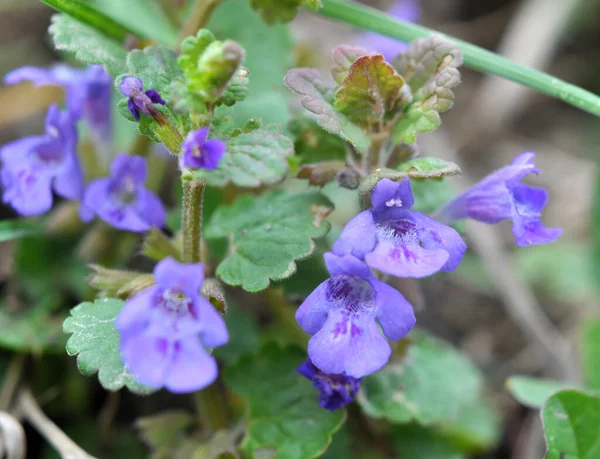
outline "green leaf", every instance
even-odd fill
[[[110,75],[115,76],[125,71],[126,67],[125,61],[126,57],[126,53],[121,43],[104,35],[93,28],[74,19],[64,14],[60,14],[52,16],[52,23],[48,30],[52,36],[56,49],[74,53],[77,59],[87,64],[102,64]]]
[[[274,24],[278,22],[290,22],[296,15],[298,9],[303,2],[303,0],[251,0],[252,8],[259,12],[264,21],[268,24]]]
[[[360,127],[354,124],[345,116],[334,109],[334,96],[336,88],[335,84],[326,80],[318,70],[309,68],[290,69],[285,78],[285,83],[292,91],[301,96],[301,103],[304,108],[317,116],[317,120],[320,126],[327,131],[340,137],[354,145],[359,151],[364,153],[370,145],[370,140]]]
[[[50,314],[47,307],[40,305],[27,311],[10,311],[5,300],[0,306],[0,348],[21,352],[27,352],[39,354],[44,351],[53,352],[60,352],[65,341],[61,331],[62,316]]]
[[[0,242],[3,242],[41,233],[43,231],[43,227],[39,220],[31,219],[12,219],[8,220],[0,221]]]
[[[94,7],[130,29],[140,36],[154,41],[165,46],[173,48],[177,45],[178,36],[178,32],[163,11],[158,2],[151,0],[87,0],[94,5]]]
[[[455,197],[458,191],[456,186],[448,180],[443,179],[439,180],[411,179],[411,187],[414,197],[415,202],[412,208],[413,210],[427,214],[433,213]]]
[[[584,376],[586,384],[591,388],[600,392],[600,320],[596,318],[594,319],[587,319],[583,324],[581,347],[581,357]]]
[[[295,137],[294,146],[295,155],[300,158],[300,163],[304,164],[329,160],[341,160],[345,159],[347,146],[345,142],[339,137],[321,129],[315,120],[305,118],[292,120],[288,127],[291,134]]]
[[[228,304],[227,313],[224,318],[230,337],[229,341],[226,345],[213,349],[213,355],[229,364],[237,361],[243,354],[258,351],[259,345],[259,327],[254,316],[245,309],[241,308],[235,304]]]
[[[382,122],[385,116],[397,109],[401,102],[404,80],[380,54],[368,54],[360,57],[353,62],[349,69],[347,74],[342,83],[335,93],[335,99],[334,106],[337,111],[347,116],[350,121],[369,124]]]
[[[245,67],[250,71],[249,96],[244,102],[234,105],[231,116],[239,127],[249,118],[262,118],[265,124],[279,123],[285,126],[290,118],[288,106],[289,92],[281,83],[294,58],[293,41],[289,28],[285,25],[277,25],[267,28],[257,12],[253,11],[248,0],[226,0],[219,5],[206,27],[213,32],[218,39],[224,40],[229,39],[237,41],[246,51]]]
[[[293,274],[296,268],[295,261],[309,256],[314,251],[314,243],[312,239],[324,236],[329,229],[329,223],[323,220],[323,214],[327,215],[331,207],[329,200],[317,192],[311,191],[295,193],[271,190],[258,197],[247,195],[241,196],[231,206],[218,208],[213,215],[205,231],[205,238],[228,238],[230,243],[229,254],[217,268],[217,273],[228,285],[241,286],[247,291],[256,292],[268,287],[270,280],[283,279]]]
[[[353,63],[362,56],[368,54],[368,51],[360,47],[348,45],[340,45],[333,49],[332,55],[333,65],[331,69],[331,74],[336,83],[342,84],[348,73]]]
[[[417,134],[429,132],[433,131],[441,125],[441,118],[437,111],[424,108],[418,105],[411,105],[403,115],[393,129],[392,134],[394,143],[398,144],[401,143],[413,144],[416,140]]]
[[[141,79],[144,86],[144,90],[154,89],[164,97],[168,94],[171,81],[176,78],[182,76],[182,72],[177,63],[177,55],[173,50],[159,45],[153,45],[141,50],[134,50],[128,53],[127,58],[127,62],[128,74],[119,76],[114,83],[118,86],[121,82],[122,78],[126,76],[134,76]]]
[[[315,10],[322,7],[323,5],[321,0],[305,0],[307,5]]]
[[[59,11],[68,15],[79,22],[87,25],[102,35],[120,42],[124,42],[128,34],[133,33],[121,24],[105,15],[91,5],[80,0],[42,0],[42,2]]]
[[[446,426],[456,424],[466,410],[472,410],[473,404],[481,403],[482,376],[477,368],[462,354],[445,343],[416,329],[409,336],[409,345],[405,355],[392,361],[380,371],[365,378],[358,400],[364,411],[369,415],[376,418],[384,418],[394,423],[406,423],[414,421],[426,426]]]
[[[576,389],[575,385],[566,381],[562,381],[523,376],[512,376],[506,382],[506,388],[513,396],[517,401],[526,406],[537,409],[541,408],[549,397],[554,393],[560,390],[571,388]]]
[[[100,383],[107,390],[116,391],[125,386],[134,393],[147,394],[153,390],[144,386],[136,381],[125,367],[122,361],[119,348],[119,335],[114,326],[114,322],[124,303],[121,299],[97,299],[94,303],[87,302],[82,303],[71,310],[71,316],[64,321],[63,332],[73,335],[68,340],[66,346],[67,353],[71,356],[77,355],[77,365],[80,372],[86,376],[90,376],[97,372]]]
[[[547,459],[595,459],[600,457],[600,398],[581,392],[573,390],[565,390],[556,393],[549,398],[543,408],[541,413],[547,444]]]
[[[412,159],[401,164],[397,169],[402,172],[406,172],[408,177],[412,179],[438,179],[447,176],[451,176],[461,174],[461,170],[459,166],[454,163],[440,159],[431,157],[421,157]]]
[[[288,163],[286,158],[294,153],[292,140],[282,134],[279,126],[271,125],[240,134],[226,141],[227,150],[217,169],[209,171],[201,169],[194,172],[194,176],[198,178],[204,178],[210,186],[221,187],[231,183],[241,187],[259,187],[263,185],[271,185],[281,182],[286,178],[288,171]]]
[[[467,456],[444,437],[431,429],[427,429],[415,424],[410,424],[405,426],[395,428],[392,433],[391,437],[394,446],[399,455],[403,459],[466,459]]]
[[[340,428],[344,420],[344,410],[332,412],[320,408],[318,404],[318,393],[311,383],[296,372],[297,367],[306,359],[305,352],[295,348],[282,349],[275,345],[266,345],[258,355],[250,354],[243,358],[235,365],[224,370],[225,383],[235,392],[241,395],[247,402],[246,413],[247,431],[241,447],[251,457],[259,457],[260,453],[272,452],[278,457],[289,459],[302,459],[315,458],[325,451],[332,439],[332,435]]]

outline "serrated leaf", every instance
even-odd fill
[[[66,319],[63,324],[63,332],[71,334],[66,345],[67,353],[71,356],[77,356],[77,365],[79,370],[83,375],[90,376],[97,372],[100,383],[107,390],[116,391],[125,386],[132,392],[143,394],[153,392],[150,388],[144,386],[136,381],[125,367],[122,361],[119,348],[119,335],[115,327],[114,322],[124,303],[122,300],[105,298],[96,300],[94,303],[86,302],[80,304],[71,310],[71,316]]]
[[[209,186],[222,187],[230,183],[242,187],[256,187],[275,184],[284,180],[288,172],[288,163],[286,158],[293,154],[293,141],[281,133],[279,126],[271,125],[242,133],[226,141],[227,150],[217,169],[209,171],[201,169],[195,171],[194,176],[198,178],[204,178]]]
[[[576,389],[575,385],[566,381],[562,381],[524,376],[512,376],[506,382],[506,388],[517,401],[525,406],[536,409],[541,408],[549,397],[554,393],[560,390],[571,388]]]
[[[416,140],[417,134],[421,133],[432,132],[440,126],[441,120],[439,113],[434,110],[424,109],[416,105],[411,105],[394,127],[392,133],[393,142],[397,144],[402,143],[413,144]]]
[[[226,284],[242,287],[247,291],[256,292],[268,287],[270,280],[283,279],[293,274],[296,268],[295,261],[309,256],[315,248],[312,239],[324,236],[329,229],[329,222],[323,221],[324,209],[331,210],[331,202],[319,193],[313,191],[294,193],[272,190],[258,197],[247,195],[241,196],[231,206],[218,208],[213,215],[205,231],[205,238],[228,238],[230,242],[229,253],[217,269],[217,273]]]
[[[443,177],[457,175],[461,173],[461,169],[457,164],[437,158],[429,157],[418,157],[402,163],[397,169],[401,172],[406,172],[408,177],[412,179],[438,179]]]
[[[273,344],[265,346],[260,353],[246,355],[235,365],[224,369],[225,383],[247,401],[246,413],[247,431],[241,447],[251,457],[257,457],[261,450],[273,452],[275,456],[288,459],[304,459],[315,458],[325,451],[331,441],[333,435],[341,426],[344,420],[344,410],[332,412],[322,409],[318,405],[318,395],[311,383],[295,371],[306,357],[304,352],[296,348],[283,349]]]
[[[600,392],[600,320],[596,318],[592,319],[586,319],[583,325],[581,344],[581,357],[584,377],[587,385],[592,389]]]
[[[318,70],[309,68],[297,68],[289,71],[284,80],[286,85],[293,91],[301,96],[301,103],[303,107],[317,116],[318,124],[325,130],[342,138],[355,146],[357,150],[364,153],[370,145],[370,140],[360,127],[354,124],[345,116],[335,110],[333,106],[336,87],[332,82],[327,82]]]
[[[452,427],[454,435],[460,435],[465,443],[482,448],[473,434],[471,426],[466,425],[461,428],[465,416],[477,409],[477,405],[487,405],[482,399],[483,378],[476,366],[465,356],[445,343],[419,330],[415,330],[409,336],[408,348],[402,356],[394,360],[377,373],[364,378],[358,401],[367,415],[377,418],[383,418],[394,423],[403,423],[416,422],[424,426],[434,426],[445,429]],[[497,427],[491,418],[487,418],[490,431],[497,432]]]
[[[177,63],[177,55],[173,50],[159,45],[153,45],[141,50],[134,50],[128,53],[126,59],[128,74],[120,76],[114,83],[118,86],[121,82],[122,78],[128,75],[142,79],[144,90],[154,89],[161,94],[161,96],[166,97],[172,80],[182,76],[182,72]]]
[[[333,65],[331,69],[331,74],[333,78],[338,84],[342,84],[348,73],[353,63],[362,56],[369,54],[364,48],[350,45],[339,45],[333,49],[332,55]]]
[[[430,79],[434,78],[445,69],[459,67],[462,63],[462,54],[459,47],[451,41],[446,40],[439,36],[433,36],[426,38],[421,38],[413,40],[406,51],[402,53],[394,60],[393,65],[403,77],[405,81],[411,88],[414,93],[424,86]]]
[[[278,22],[289,22],[295,17],[298,9],[304,0],[251,0],[252,7],[260,13],[264,21],[268,24],[274,24]]]
[[[19,239],[25,237],[41,233],[43,231],[43,227],[40,221],[35,219],[8,219],[0,222],[0,242],[3,242],[15,239]]]
[[[87,64],[100,64],[104,66],[106,70],[110,75],[115,76],[126,71],[126,52],[121,43],[102,34],[91,27],[76,20],[64,14],[53,15],[51,25],[48,30],[52,36],[56,49],[75,53],[75,57],[79,60]]]
[[[349,68],[347,75],[335,93],[335,99],[334,106],[337,111],[345,115],[353,122],[366,123],[373,123],[382,122],[386,114],[394,110],[402,95],[402,89],[404,82],[401,76],[397,74],[393,67],[387,63],[382,55],[378,54],[363,55],[355,60]]]
[[[541,413],[547,444],[547,459],[595,459],[600,457],[600,398],[586,393],[573,390],[565,390],[556,393],[549,398],[543,408]]]

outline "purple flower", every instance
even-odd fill
[[[85,118],[99,138],[104,141],[110,141],[111,133],[111,97],[112,79],[104,70],[101,65],[90,66],[84,70],[73,68],[62,64],[58,64],[48,69],[28,66],[13,70],[6,75],[3,81],[7,84],[15,84],[24,81],[30,81],[38,87],[48,85],[62,86],[65,91],[67,109],[75,119]]]
[[[360,387],[361,379],[343,375],[331,375],[324,373],[315,366],[308,359],[298,367],[297,372],[309,379],[313,382],[313,386],[319,390],[319,407],[332,411],[339,409],[350,403],[354,400],[354,396]]]
[[[161,227],[165,224],[166,214],[163,204],[157,196],[143,186],[147,174],[146,161],[143,157],[126,155],[126,153],[119,153],[112,162],[110,169],[110,177],[96,180],[89,184],[84,194],[81,211],[81,219],[89,222],[95,215],[116,228],[136,232],[142,232],[150,229],[154,226]]]
[[[324,256],[331,277],[316,288],[302,304],[296,312],[296,320],[306,333],[313,335],[308,344],[308,353],[312,362],[318,369],[327,374],[350,376],[354,378],[359,378],[377,371],[387,363],[391,353],[390,346],[379,330],[378,322],[388,340],[398,340],[405,336],[413,327],[416,320],[411,306],[399,292],[385,283],[374,278],[368,267],[352,255],[337,256],[327,252]]]
[[[154,106],[154,104],[158,104],[165,105],[165,101],[161,97],[158,92],[154,89],[143,91],[143,83],[139,78],[133,77],[124,77],[120,84],[120,89],[121,93],[129,98],[128,103],[128,107],[132,115],[137,122],[140,118],[140,112],[147,115],[155,117],[158,111]]]
[[[185,141],[182,146],[183,152],[181,162],[181,167],[198,168],[211,170],[217,168],[220,161],[226,150],[224,142],[216,138],[207,140],[209,130],[205,127],[191,132],[188,134]]]
[[[380,181],[371,194],[372,208],[362,212],[348,222],[333,247],[333,252],[339,255],[348,253],[365,260],[368,266],[398,277],[413,277],[418,278],[428,276],[438,271],[452,271],[458,266],[466,250],[466,246],[459,234],[453,229],[421,213],[409,210],[414,201],[409,178],[397,183],[385,178]]]
[[[74,119],[69,112],[60,110],[54,105],[49,108],[46,119],[44,135],[23,138],[5,145],[0,150],[0,158],[2,162],[1,179],[4,190],[3,201],[10,204],[19,214],[26,216],[40,215],[51,209],[53,201],[52,190],[66,199],[80,199],[83,189],[83,177],[75,150],[77,142],[77,132]]]
[[[489,175],[446,205],[436,213],[440,220],[447,222],[451,222],[458,219],[469,218],[489,224],[493,224],[508,219],[512,219],[513,223],[512,229],[517,245],[524,246],[554,242],[562,233],[562,229],[544,227],[541,221],[541,213],[548,199],[548,194],[546,190],[520,183],[525,176],[532,173],[537,175],[540,170],[535,167],[534,160],[535,154],[531,152],[525,152],[516,157],[509,166],[500,169]]]
[[[195,391],[208,386],[216,379],[218,370],[215,359],[204,349],[224,345],[229,339],[224,320],[207,300],[199,294],[204,278],[204,268],[202,264],[182,264],[171,258],[166,258],[157,264],[154,270],[156,285],[143,290],[126,302],[115,321],[115,325],[120,334],[121,355],[126,366],[138,381],[153,388],[166,387],[170,392],[181,393]]]
[[[382,54],[389,63],[399,54],[407,49],[408,45],[400,41],[371,32],[361,33],[359,37],[358,43],[369,50]],[[409,22],[414,22],[418,20],[420,15],[420,0],[397,0],[388,11],[388,14],[394,18]]]

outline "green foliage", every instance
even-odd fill
[[[312,239],[324,236],[329,229],[329,223],[323,220],[324,209],[330,209],[331,204],[325,197],[314,191],[294,193],[271,190],[258,197],[247,195],[241,196],[231,206],[218,208],[213,215],[205,231],[205,238],[229,238],[229,254],[219,265],[216,272],[225,283],[235,286],[242,286],[246,291],[255,292],[268,287],[270,280],[284,279],[296,271],[295,261],[306,257],[314,251],[314,244]]]
[[[76,58],[86,64],[102,64],[110,75],[115,76],[126,71],[126,53],[122,45],[117,41],[104,35],[93,28],[64,14],[53,15],[51,24],[49,31],[53,38],[56,49],[74,53]]]
[[[38,354],[44,352],[60,352],[64,343],[64,337],[61,332],[62,317],[58,315],[52,315],[44,305],[25,311],[21,310],[11,311],[5,301],[0,307],[0,347],[19,352],[28,352]]]
[[[71,335],[66,344],[66,351],[71,356],[77,355],[77,365],[80,372],[86,376],[90,376],[97,372],[100,383],[107,390],[116,391],[125,386],[133,392],[142,394],[151,392],[152,390],[135,381],[122,362],[119,347],[119,335],[113,324],[123,305],[123,300],[108,299],[98,299],[94,303],[86,302],[80,304],[71,310],[71,316],[64,321],[63,331]]]
[[[227,363],[233,363],[239,359],[243,354],[258,351],[259,346],[260,332],[258,325],[253,315],[249,312],[235,304],[228,304],[227,313],[224,318],[229,332],[230,338],[229,342],[225,345],[214,349],[213,355]]]
[[[333,49],[332,56],[333,64],[331,70],[331,74],[336,83],[341,84],[344,82],[353,63],[362,56],[369,54],[366,50],[360,47],[345,45],[340,45]],[[379,64],[379,66],[384,67]]]
[[[286,158],[293,154],[293,143],[289,138],[282,134],[279,126],[272,125],[264,127],[258,127],[247,132],[243,132],[226,141],[227,150],[216,170],[209,171],[200,169],[194,172],[194,177],[204,178],[210,186],[222,187],[230,183],[243,187],[258,187],[264,185],[272,185],[283,181],[287,175],[288,169],[288,163]]]
[[[412,209],[423,213],[430,214],[441,208],[445,204],[454,198],[457,194],[457,189],[455,185],[448,180],[443,179],[441,180],[411,179],[411,187],[414,197],[415,202]]]
[[[565,390],[556,393],[548,399],[542,410],[542,417],[546,438],[548,459],[594,459],[600,456],[600,398],[586,393],[573,390]]]
[[[289,93],[281,83],[293,60],[293,41],[288,27],[284,25],[266,27],[257,12],[253,11],[248,0],[225,0],[215,11],[211,19],[206,27],[219,39],[224,40],[228,39],[237,41],[246,51],[245,67],[250,70],[250,82],[248,88],[248,97],[243,103],[234,105],[230,115],[237,125],[241,126],[248,118],[261,118],[266,124],[279,123],[285,126],[290,118],[288,106]]]
[[[172,453],[185,439],[186,430],[193,425],[193,418],[188,412],[180,410],[174,410],[170,411],[165,411],[158,414],[141,418],[136,420],[136,427],[140,432],[144,441],[152,447],[153,453],[153,457],[162,458],[170,457]]]
[[[546,379],[524,376],[513,376],[506,381],[506,387],[516,400],[528,407],[537,409],[541,408],[549,397],[554,393],[560,390],[571,388],[575,389],[574,384],[564,381]]]
[[[288,127],[290,132],[294,137],[294,148],[295,154],[301,164],[304,164],[328,160],[344,160],[346,153],[346,144],[341,138],[321,129],[314,119],[299,118],[291,121]]]
[[[251,0],[252,8],[259,12],[266,23],[271,25],[277,22],[289,22],[294,18],[300,5],[302,4],[304,0]]]
[[[80,22],[89,26],[108,38],[123,42],[126,38],[132,32],[121,24],[107,16],[92,6],[88,3],[81,0],[42,0],[43,2],[62,13],[65,13],[72,18]]]
[[[39,221],[34,219],[11,219],[9,220],[0,221],[0,242],[3,242],[21,238],[39,233],[44,229]]]
[[[226,369],[224,373],[225,382],[233,391],[241,395],[247,401],[246,414],[247,431],[241,447],[251,457],[261,457],[260,453],[273,453],[275,457],[290,459],[302,459],[315,458],[325,451],[331,441],[333,435],[340,427],[345,419],[343,410],[331,412],[319,408],[317,392],[309,381],[295,371],[306,357],[305,352],[296,348],[281,348],[272,344],[263,348],[259,354],[248,354],[235,365]]]
[[[583,371],[586,383],[590,389],[600,392],[600,319],[597,318],[593,319],[588,319],[584,322],[581,337],[581,356]]]
[[[290,69],[285,78],[285,84],[293,91],[301,96],[301,103],[304,108],[316,115],[319,126],[331,133],[339,136],[356,147],[361,152],[365,152],[370,144],[370,140],[360,127],[354,124],[345,116],[334,109],[334,96],[337,86],[332,82],[327,81],[318,70],[308,68]]]
[[[385,61],[383,56],[379,54],[372,54],[359,57],[351,65],[343,81],[335,93],[334,100],[334,106],[337,111],[345,115],[353,122],[366,123],[381,123],[387,114],[395,110],[401,102],[404,80],[396,72],[392,66]]]
[[[415,424],[409,424],[394,429],[391,436],[395,451],[404,459],[466,459],[467,456],[462,452],[446,438],[431,429],[427,429]]]
[[[435,426],[451,432],[453,436],[460,437],[462,443],[474,449],[484,449],[493,445],[497,435],[497,421],[482,398],[483,377],[477,368],[461,353],[442,342],[420,331],[414,331],[410,334],[408,346],[404,355],[395,359],[380,371],[365,378],[358,400],[365,413],[375,418],[384,418],[391,422],[400,424],[414,422],[426,426]],[[481,417],[474,426],[468,421],[475,413]],[[487,432],[485,437],[480,437],[482,429]]]
[[[401,164],[397,169],[402,172],[406,172],[408,177],[412,179],[438,179],[447,176],[457,175],[461,173],[461,169],[455,163],[432,157],[421,157],[412,159]]]

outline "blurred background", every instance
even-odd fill
[[[514,373],[572,379],[577,372],[577,359],[566,359],[557,346],[555,360],[549,358],[535,340],[559,333],[577,349],[582,319],[598,312],[596,235],[600,234],[600,215],[594,212],[598,188],[598,146],[600,142],[600,119],[534,91],[462,67],[463,82],[456,90],[456,106],[444,115],[441,130],[419,137],[421,154],[457,161],[465,174],[453,180],[457,187],[466,186],[509,162],[522,151],[536,151],[536,164],[544,171],[531,183],[548,188],[551,197],[543,219],[548,227],[564,227],[564,235],[553,245],[516,248],[508,223],[488,227],[481,224],[468,225],[466,240],[471,249],[456,272],[436,275],[419,283],[399,285],[418,310],[419,324],[458,346],[483,370],[488,379],[488,394],[502,415],[503,434],[498,449],[482,458],[526,458],[543,456],[542,433],[538,413],[520,406],[505,389],[505,380]],[[420,0],[417,23],[473,43],[600,94],[600,0]],[[22,65],[46,66],[58,60],[46,31],[53,11],[36,0],[0,0],[0,76]],[[46,87],[34,90],[27,84],[0,88],[0,144],[41,131],[47,106],[63,97],[60,88]],[[362,43],[364,39],[356,30],[303,11],[290,25],[295,41],[295,65],[329,67],[330,50],[339,43]],[[57,372],[65,372],[66,387],[47,392],[48,409],[69,426],[70,410],[82,409],[72,400],[87,396],[76,383],[69,389],[68,382],[79,378],[73,362],[60,355],[46,359],[46,366],[35,375],[54,381]],[[326,189],[339,206],[332,219],[340,227],[357,211],[347,193],[331,188]],[[14,247],[9,243],[0,245],[0,281],[6,294],[7,280],[14,269]],[[60,407],[60,391],[68,391],[71,403]],[[386,10],[392,1],[368,1],[370,5]],[[14,215],[9,208],[0,209],[1,219]],[[0,331],[6,331],[7,323],[0,322]]]

